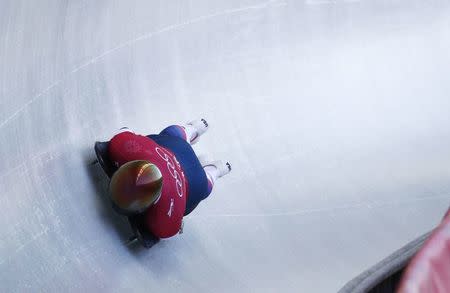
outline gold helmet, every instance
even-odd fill
[[[143,212],[146,209],[160,197],[162,189],[163,180],[162,175],[158,167],[148,161],[142,160],[137,160],[128,162],[120,167],[114,174],[110,183],[110,195],[114,206],[120,213],[127,214],[131,214]]]

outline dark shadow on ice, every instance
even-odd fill
[[[109,178],[104,173],[99,164],[96,163],[95,156],[92,149],[86,149],[83,153],[84,164],[91,184],[94,188],[97,197],[97,210],[101,220],[113,230],[117,233],[124,245],[129,247],[138,246],[140,245],[137,243],[128,243],[129,238],[133,236],[130,227],[126,218],[116,213],[112,207],[108,195]]]
[[[127,218],[116,213],[113,208],[109,199],[109,192],[108,187],[109,183],[109,179],[97,161],[93,149],[87,149],[82,153],[84,154],[83,159],[85,163],[85,166],[90,182],[94,188],[97,196],[97,201],[98,211],[101,219],[104,220],[105,224],[110,226],[118,235],[124,247],[126,247],[133,255],[137,256],[147,251],[135,238]]]

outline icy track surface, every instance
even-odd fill
[[[170,0],[166,1],[38,1],[0,0],[0,233],[0,292],[12,292],[142,292],[335,292],[354,276],[437,224],[450,203],[450,3],[446,1],[374,1],[255,1]],[[219,181],[212,196],[186,219],[184,234],[146,250],[125,243],[130,234],[126,221],[114,213],[106,201],[108,181],[97,166],[88,166],[93,157],[93,141],[109,139],[117,128],[127,126],[141,133],[153,133],[172,123],[181,123],[204,116],[212,127],[195,148],[216,158],[230,160],[234,166],[232,174]]]

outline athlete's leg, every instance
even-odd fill
[[[185,125],[172,125],[164,129],[160,134],[163,135],[168,135],[177,137],[181,138],[185,140],[191,144],[195,144],[199,139],[201,135],[207,131],[208,127],[208,123],[203,119],[190,122]]]
[[[210,194],[216,181],[220,178],[227,174],[232,170],[230,162],[216,161],[215,162],[205,163],[207,164],[203,165],[203,170],[204,170],[208,180],[208,195]]]
[[[189,142],[189,139],[192,134],[189,132],[191,132],[190,129],[186,129],[186,128],[180,125],[172,125],[167,127],[159,134],[164,135],[172,136],[177,137],[178,137]]]

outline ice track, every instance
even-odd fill
[[[0,292],[337,292],[348,280],[437,224],[450,203],[450,3],[444,0],[304,1],[279,0],[217,1],[49,1],[0,0],[0,243]],[[99,168],[88,165],[94,156],[92,148],[94,141],[108,139],[118,127],[127,126],[141,133],[154,133],[171,123],[183,123],[199,117],[206,117],[212,128],[195,147],[198,152],[233,162],[234,171],[218,183],[213,194],[186,220],[184,233],[149,250],[125,244],[130,232],[125,220],[114,213],[106,201],[108,181]]]

